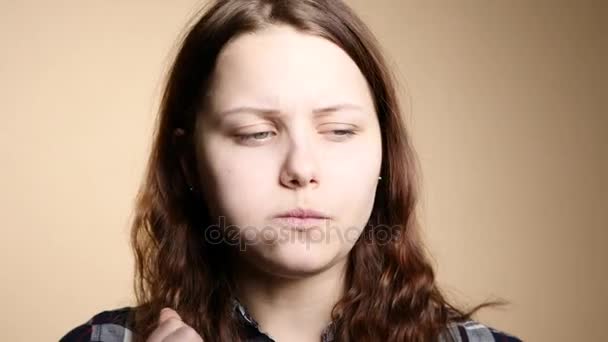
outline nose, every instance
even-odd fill
[[[283,186],[293,189],[304,188],[309,186],[313,188],[318,186],[317,162],[315,158],[314,154],[310,145],[298,144],[291,144],[286,156],[280,175],[280,181]]]

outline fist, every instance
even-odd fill
[[[181,318],[177,313],[177,312],[169,308],[163,308],[160,313],[159,317],[158,326],[151,334],[145,342],[203,342],[203,340],[197,332],[192,328],[184,323]]]

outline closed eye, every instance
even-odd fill
[[[275,133],[272,131],[266,131],[262,132],[258,132],[250,134],[237,135],[237,137],[241,142],[245,142],[253,140],[254,141],[263,141],[265,137],[266,139],[270,134]]]
[[[330,132],[338,133],[340,133],[335,135],[342,136],[348,136],[353,135],[356,133],[352,130],[333,130]]]
[[[246,143],[251,142],[256,143],[263,142],[269,139],[273,135],[277,134],[273,131],[264,131],[248,134],[235,135],[240,142]],[[347,138],[352,136],[356,134],[355,130],[343,129],[337,130],[331,130],[327,132],[333,133],[333,135],[339,139]]]

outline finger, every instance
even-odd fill
[[[181,319],[181,318],[175,311],[168,308],[164,308],[161,312],[159,316],[159,321],[158,325],[154,331],[150,335],[147,340],[147,342],[160,342],[166,337],[176,330],[185,325]]]
[[[172,333],[185,325],[182,321],[174,318],[169,318],[156,328],[150,335],[147,340],[147,342],[161,342],[165,338]]]
[[[164,307],[160,312],[159,319],[159,324],[161,324],[165,321],[171,318],[175,318],[181,321],[182,320],[178,313],[174,310],[168,307]]]
[[[199,334],[192,328],[189,326],[185,325],[174,331],[169,335],[162,340],[162,342],[203,342],[203,341]]]

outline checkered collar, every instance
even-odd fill
[[[237,317],[245,326],[252,334],[251,338],[256,341],[265,342],[276,342],[267,332],[262,331],[258,323],[251,315],[245,306],[237,297],[233,297],[232,302],[233,302],[234,312]],[[334,341],[334,323],[331,321],[323,331],[321,337],[321,342],[330,342]]]

